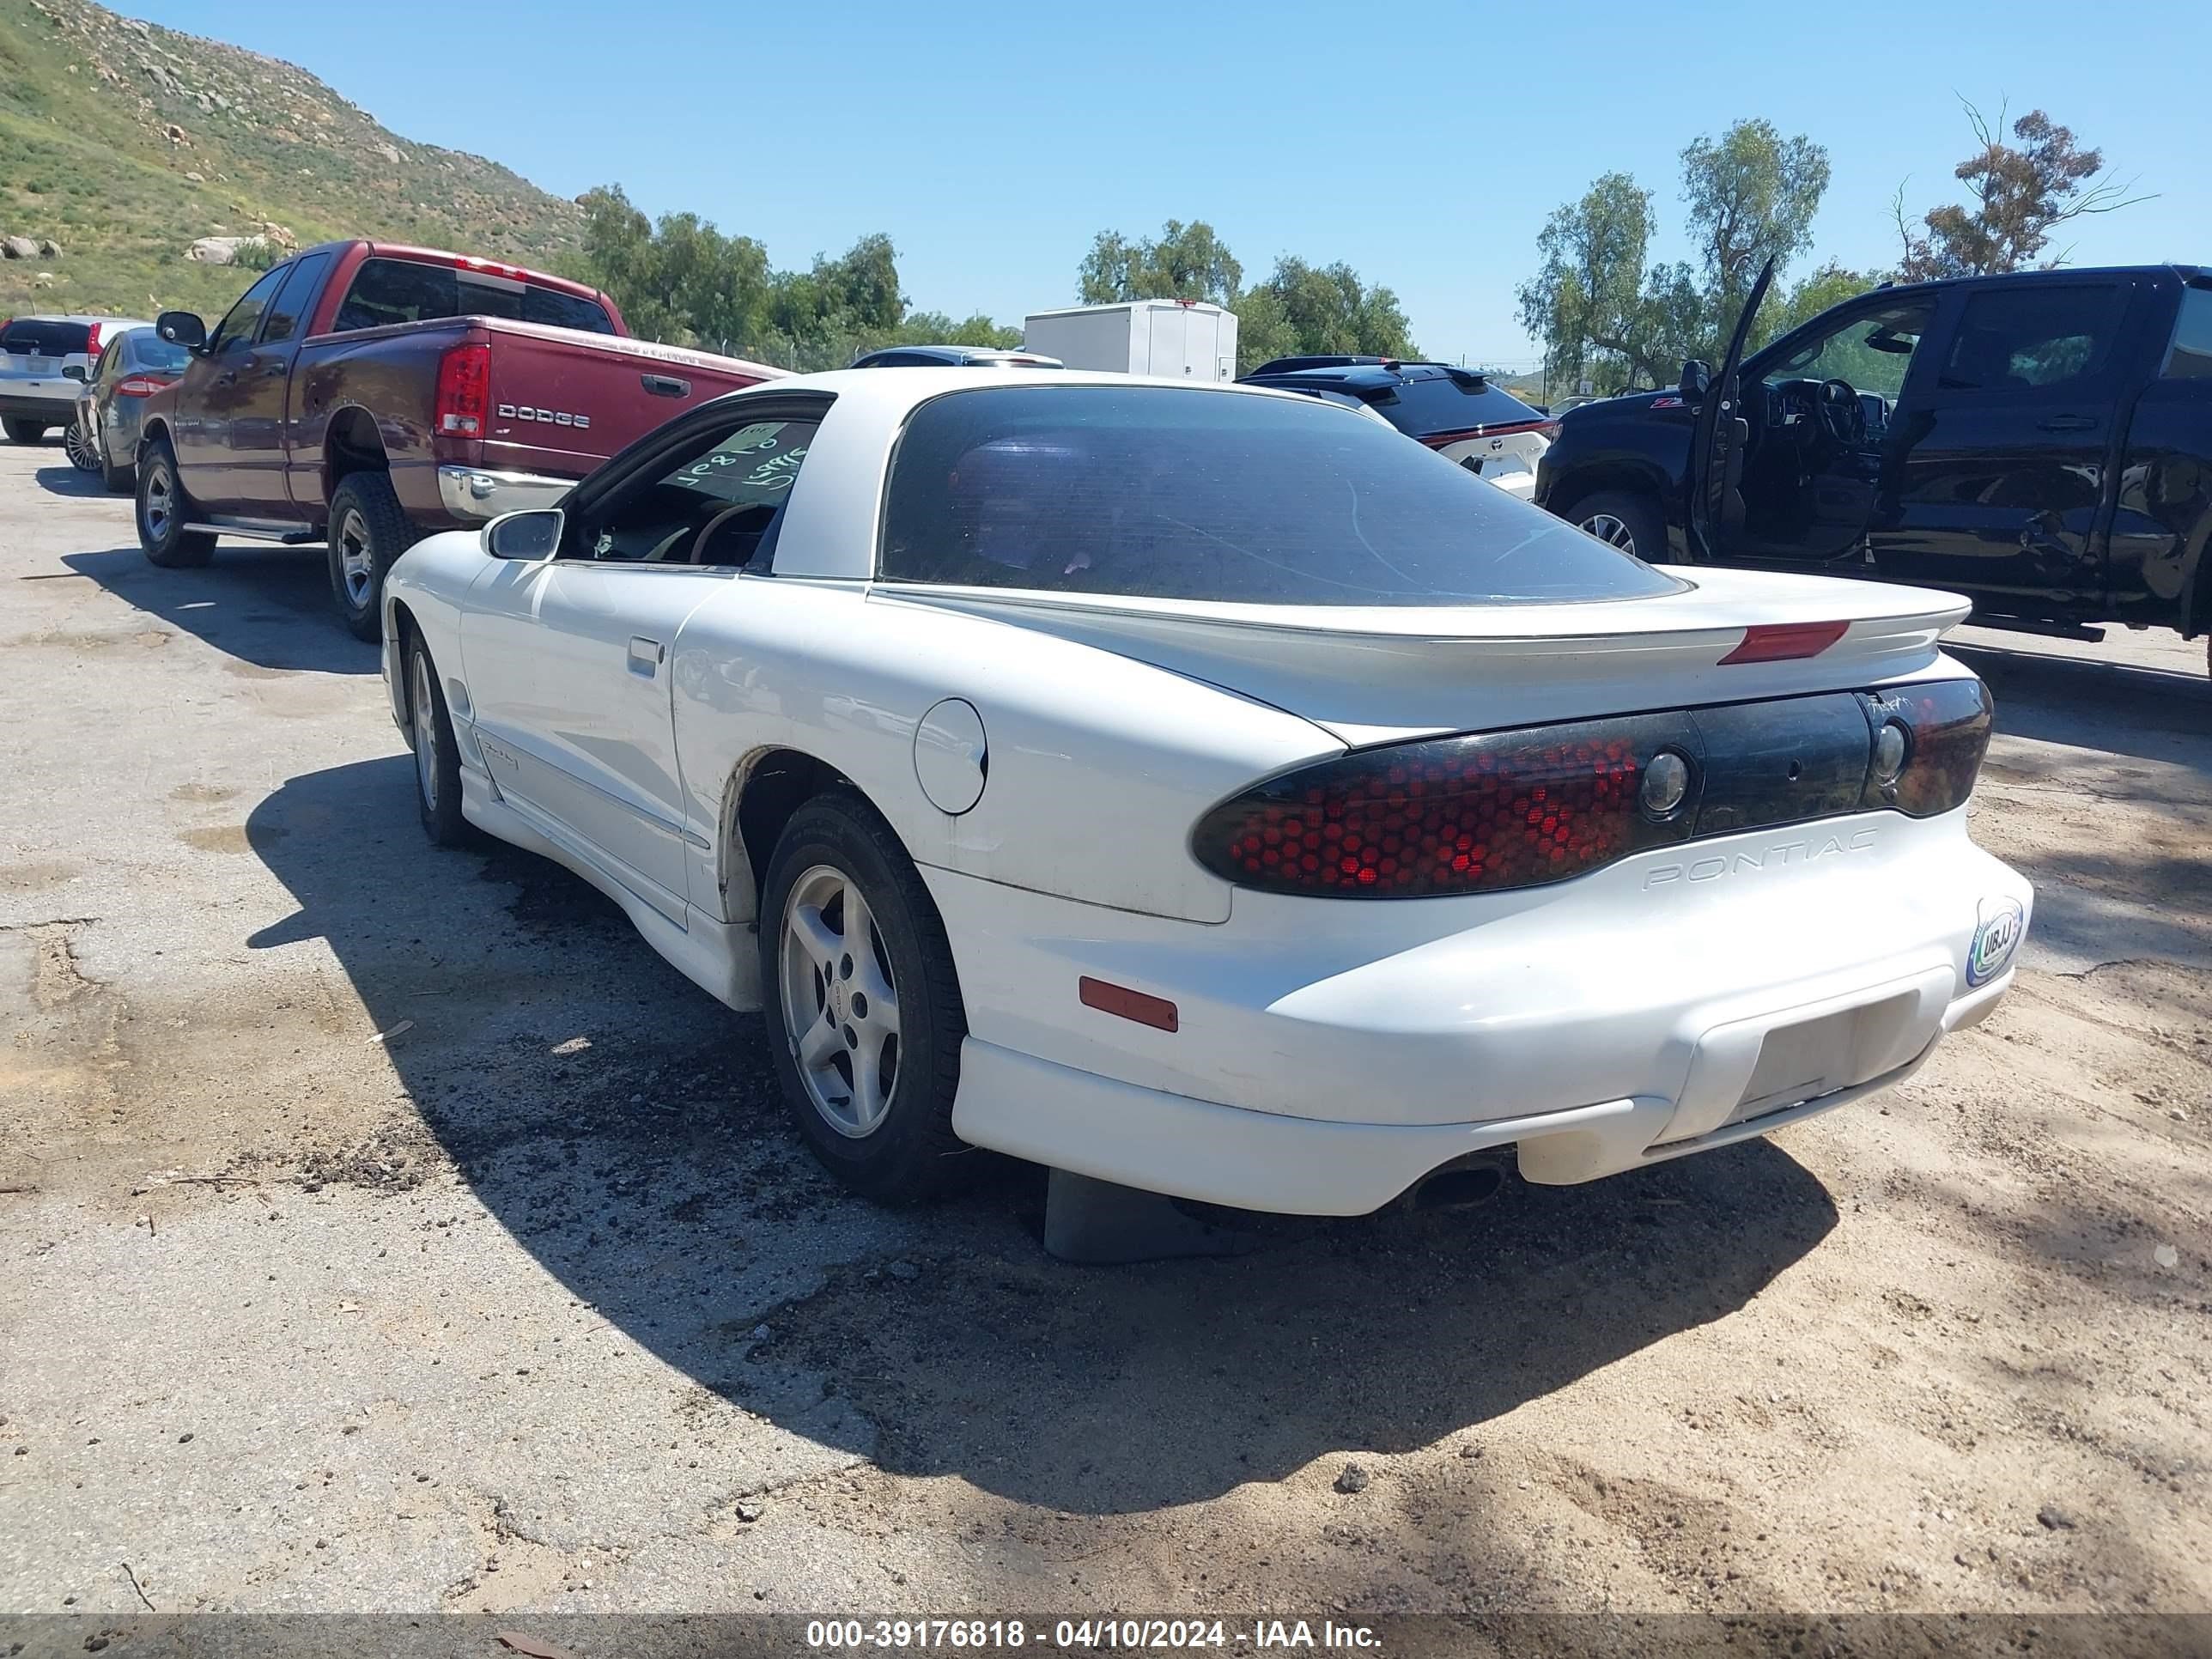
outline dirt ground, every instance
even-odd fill
[[[319,553],[227,549],[207,572],[156,571],[135,550],[127,513],[46,449],[0,451],[0,1610],[119,1618],[168,1611],[1097,1610],[1304,1614],[1422,1610],[2206,1612],[2212,1589],[2212,696],[2201,644],[2122,633],[2098,648],[1970,633],[1960,650],[1996,690],[2000,729],[1972,814],[1977,839],[2033,878],[2039,907],[2017,991],[1893,1096],[1755,1143],[1578,1189],[1516,1186],[1480,1212],[1269,1225],[1247,1259],[1077,1271],[1042,1256],[1037,1172],[994,1163],[971,1196],[915,1214],[873,1211],[821,1177],[781,1121],[757,1020],[730,1016],[650,953],[612,908],[557,868],[508,850],[438,854],[422,838],[374,655],[331,621]]]

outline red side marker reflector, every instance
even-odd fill
[[[1846,621],[1751,625],[1737,647],[1718,660],[1722,665],[1804,659],[1816,656],[1840,640],[1850,625]]]
[[[1179,1030],[1178,1010],[1173,1002],[1085,975],[1079,979],[1079,1000],[1087,1006],[1170,1033]]]

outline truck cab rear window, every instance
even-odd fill
[[[597,301],[512,278],[396,258],[371,258],[359,267],[333,324],[333,331],[341,332],[456,316],[483,315],[611,335],[616,331],[605,310]]]
[[[1680,591],[1677,580],[1521,501],[1379,423],[1318,402],[1195,389],[1080,386],[982,388],[945,394],[915,409],[899,442],[888,487],[879,571],[885,580],[1259,605],[1364,606],[1450,605],[1630,599]]]

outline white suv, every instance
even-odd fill
[[[74,315],[18,318],[0,324],[0,424],[9,439],[18,444],[40,443],[49,428],[67,427],[72,421],[76,398],[92,377],[104,342],[128,330],[152,325],[141,320],[99,316]]]

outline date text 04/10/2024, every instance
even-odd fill
[[[1248,1646],[1256,1650],[1372,1650],[1381,1645],[1376,1633],[1369,1626],[1298,1620],[1260,1620],[1247,1626],[1219,1620],[1109,1618],[1054,1620],[1050,1625],[1006,1619],[826,1620],[809,1621],[805,1634],[808,1645],[815,1649],[1018,1648],[1030,1644],[1080,1651],[1203,1649]]]

